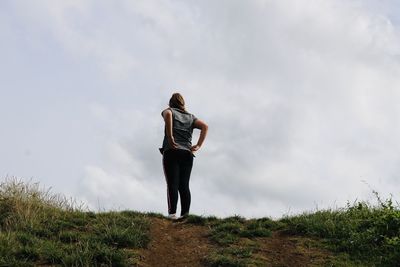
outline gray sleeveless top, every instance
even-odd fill
[[[194,123],[197,118],[194,115],[176,108],[168,108],[172,111],[173,123],[173,136],[175,141],[178,145],[178,149],[190,150],[192,145],[191,140],[192,142],[192,136]],[[166,129],[164,131],[164,136],[162,148],[160,150],[161,154],[162,152],[172,148],[169,143],[167,138]]]

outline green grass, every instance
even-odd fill
[[[217,250],[212,252],[205,260],[205,265],[210,266],[224,266],[231,267],[254,266],[262,266],[263,263],[253,257],[253,253],[257,251],[258,247],[257,243],[252,241],[251,238],[260,237],[270,237],[273,231],[282,228],[282,223],[267,218],[246,220],[245,218],[238,216],[234,216],[221,219],[213,216],[209,217],[191,215],[187,218],[186,223],[201,225],[209,227],[209,238],[218,246]]]
[[[246,220],[240,216],[236,216],[220,219],[213,217],[190,216],[186,222],[190,223],[208,226],[210,230],[209,238],[220,248],[216,251],[211,253],[207,259],[207,264],[211,266],[237,266],[262,265],[262,263],[257,263],[252,255],[257,251],[257,245],[251,245],[251,242],[241,242],[245,238],[252,240],[257,237],[269,237],[275,231],[279,230],[291,235],[318,238],[314,245],[324,249],[331,250],[335,256],[325,263],[331,266],[397,266],[400,261],[400,212],[399,207],[394,205],[391,199],[382,201],[376,193],[379,205],[374,205],[364,202],[349,203],[345,208],[323,210],[292,216],[287,216],[279,220],[274,220],[266,218]]]
[[[126,211],[118,212],[104,212],[96,213],[82,210],[82,206],[76,207],[73,202],[59,195],[55,195],[40,189],[38,184],[24,183],[15,179],[8,179],[0,185],[0,266],[35,266],[39,264],[48,264],[64,266],[128,266],[133,264],[137,257],[133,249],[146,247],[149,241],[149,225],[148,216],[137,212]]]
[[[284,218],[279,221],[287,225],[287,231],[294,235],[300,235],[311,236],[325,239],[330,249],[339,253],[345,253],[355,262],[361,262],[368,266],[396,266],[400,261],[400,211],[398,207],[395,207],[391,199],[382,201],[376,193],[378,199],[379,205],[374,205],[364,202],[349,203],[346,208],[331,210],[327,210],[317,211],[313,213],[305,213],[300,215]]]
[[[215,267],[219,266],[234,267],[243,267],[248,266],[255,263],[251,258],[253,251],[252,249],[244,247],[244,248],[238,247],[240,248],[231,247],[220,249],[210,254],[207,259],[207,265]]]
[[[48,190],[42,190],[37,183],[25,183],[16,179],[6,179],[0,186],[0,266],[31,266],[44,265],[67,266],[133,266],[139,261],[138,249],[145,248],[149,242],[149,227],[151,218],[165,218],[161,213],[143,213],[132,211],[91,212],[63,196],[53,194]],[[349,203],[345,208],[322,210],[285,217],[279,220],[273,220],[269,218],[251,219],[235,216],[221,219],[214,216],[207,217],[191,215],[186,219],[186,223],[206,226],[210,238],[218,249],[210,253],[204,263],[209,266],[263,266],[263,262],[257,256],[259,249],[258,239],[268,238],[276,231],[281,231],[290,235],[311,237],[312,245],[331,250],[334,256],[327,261],[327,266],[397,266],[400,261],[400,209],[389,199],[382,201],[376,193],[378,205],[362,202]]]

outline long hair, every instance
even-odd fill
[[[173,108],[177,108],[182,110],[185,111],[186,111],[185,106],[185,102],[183,96],[179,93],[174,93],[171,97],[169,101],[169,107]]]

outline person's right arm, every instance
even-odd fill
[[[167,109],[162,112],[162,113],[165,123],[167,139],[172,148],[176,149],[178,146],[174,139],[173,134],[173,122],[172,111],[169,109]]]
[[[194,128],[200,129],[200,135],[197,144],[191,147],[191,151],[194,152],[198,150],[199,150],[203,143],[206,137],[208,130],[208,125],[204,122],[198,119],[194,121]]]

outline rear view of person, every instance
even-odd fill
[[[200,149],[207,135],[208,127],[204,122],[198,119],[192,114],[186,111],[184,98],[178,93],[174,93],[169,102],[169,108],[163,110],[161,114],[165,123],[165,131],[162,148],[159,149],[163,156],[163,167],[167,185],[168,217],[171,219],[178,219],[176,215],[178,196],[179,191],[181,206],[181,218],[186,217],[189,213],[191,198],[189,183],[194,157],[193,153]],[[199,138],[196,144],[192,146],[192,133],[195,128],[201,130]]]

